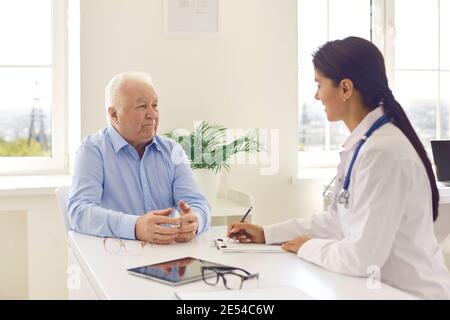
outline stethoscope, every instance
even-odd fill
[[[339,194],[337,201],[340,204],[344,204],[345,208],[348,209],[350,200],[350,195],[349,188],[352,170],[357,157],[360,150],[362,146],[371,135],[376,130],[385,124],[391,121],[387,115],[383,115],[373,124],[361,139],[358,144],[353,155],[347,174],[344,181],[343,187]],[[328,186],[324,192],[324,196],[328,188],[335,179],[336,176]]]

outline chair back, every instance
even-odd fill
[[[58,205],[59,206],[62,217],[66,231],[67,232],[71,230],[71,229],[67,214],[67,202],[69,191],[69,187],[67,186],[63,186],[65,187],[60,187],[55,190],[55,193]]]

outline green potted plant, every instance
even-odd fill
[[[232,141],[226,141],[226,128],[222,126],[210,124],[204,121],[195,127],[192,132],[182,132],[175,130],[170,131],[163,135],[179,143],[188,157],[191,167],[202,191],[210,204],[214,204],[217,197],[222,169],[229,171],[231,166],[230,161],[232,155],[242,152],[252,153],[253,152],[259,152],[262,148],[262,141],[259,129],[254,129],[249,131],[242,136],[237,138]]]

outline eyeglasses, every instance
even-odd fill
[[[213,266],[201,266],[203,281],[209,285],[215,286],[219,282],[219,278],[221,278],[223,282],[225,287],[230,290],[241,290],[245,281],[246,284],[254,281],[246,281],[252,279],[253,279],[257,282],[259,275],[259,273],[252,274],[245,270],[240,268],[229,267]]]
[[[137,255],[141,254],[144,248],[147,244],[146,242],[130,240],[125,240],[118,238],[111,238],[107,237],[103,239],[103,243],[105,250],[109,253],[119,253],[123,247],[125,253],[133,255]]]

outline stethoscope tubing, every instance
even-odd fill
[[[359,152],[361,148],[367,140],[372,134],[375,131],[381,127],[385,124],[391,122],[391,119],[387,115],[383,115],[373,124],[361,139],[358,143],[349,166],[344,182],[343,187],[339,194],[338,203],[344,204],[347,209],[349,205],[350,195],[349,188],[350,182],[353,166],[357,158]]]

